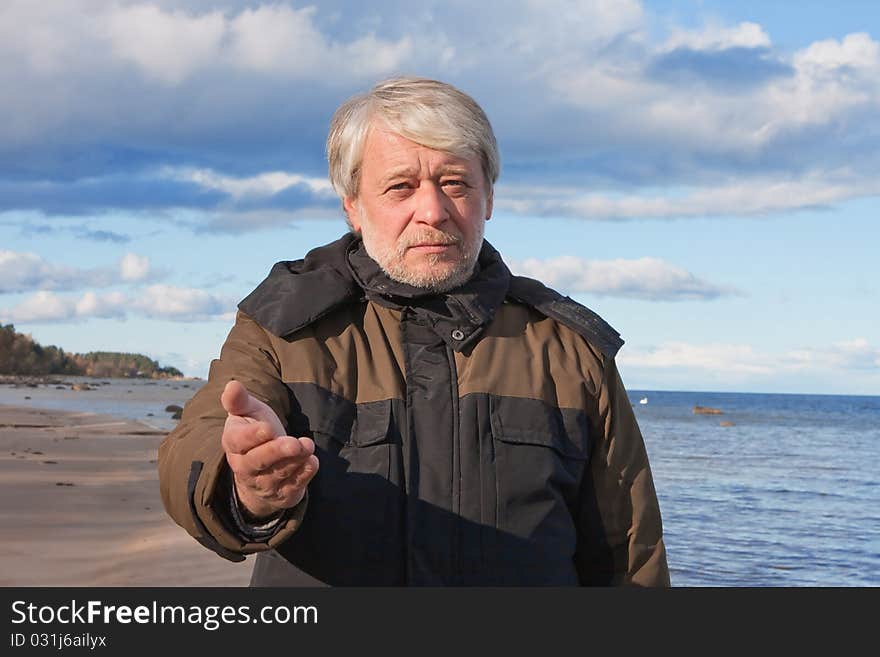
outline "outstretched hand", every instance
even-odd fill
[[[293,507],[302,500],[308,483],[317,472],[319,464],[314,452],[314,443],[309,437],[288,437],[282,423],[270,406],[252,396],[239,381],[229,381],[221,394],[221,403],[228,414],[221,439],[228,463],[232,471],[239,499],[249,513],[256,518],[265,518],[283,509]]]

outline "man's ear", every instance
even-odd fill
[[[491,217],[493,209],[494,193],[494,186],[489,191],[487,199],[486,211],[485,216],[485,220],[488,221]]]
[[[347,218],[347,222],[354,232],[359,233],[361,229],[360,220],[360,214],[357,199],[352,197],[345,197],[343,200],[343,208]]]

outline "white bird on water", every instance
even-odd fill
[[[640,399],[639,403],[643,405],[645,405],[648,403],[648,399],[649,398],[645,397],[641,399]]]

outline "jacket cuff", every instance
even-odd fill
[[[225,482],[230,478],[224,451],[220,450],[218,454],[207,463],[193,462],[192,476],[198,468],[197,480],[191,489],[191,503],[195,521],[202,531],[203,537],[199,541],[225,558],[236,561],[242,560],[244,555],[273,549],[286,540],[299,529],[306,511],[308,500],[308,491],[301,502],[281,515],[268,537],[258,537],[240,529],[232,518],[231,507],[231,491]]]
[[[238,495],[234,478],[228,470],[226,477],[228,482],[229,494],[229,506],[228,510],[235,530],[247,541],[264,542],[271,538],[283,524],[283,520],[289,515],[289,508],[277,512],[263,522],[256,523],[250,522],[247,518],[247,511]]]

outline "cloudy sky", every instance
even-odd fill
[[[450,81],[475,97],[492,120],[501,147],[502,173],[486,234],[516,272],[539,278],[598,312],[625,337],[619,363],[628,388],[646,389],[880,394],[880,9],[874,2],[637,0],[482,2],[271,2],[227,0],[4,0],[0,7],[0,293],[0,321],[68,351],[135,350],[203,378],[230,327],[235,307],[278,260],[290,260],[341,235],[346,226],[326,177],[323,143],[331,113],[342,100],[393,74],[416,74]]]

